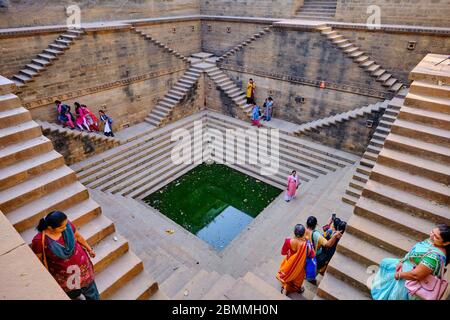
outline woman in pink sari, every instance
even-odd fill
[[[294,170],[290,176],[288,177],[287,184],[287,188],[285,196],[285,201],[288,202],[294,198],[299,184],[298,179],[298,177],[295,170]]]

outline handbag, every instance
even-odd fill
[[[414,295],[424,300],[440,300],[443,296],[448,286],[448,282],[444,278],[444,271],[445,261],[441,258],[442,263],[439,277],[434,275],[430,274],[422,280],[406,280],[405,285],[410,295]]]
[[[306,263],[305,267],[306,275],[305,277],[307,281],[312,281],[316,279],[317,271],[317,263],[315,255],[314,255],[313,259],[309,257],[311,249],[312,250],[314,250],[310,247],[312,247],[311,243],[307,240],[307,250]]]

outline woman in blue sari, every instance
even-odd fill
[[[273,111],[273,101],[272,97],[268,97],[265,102],[264,107],[264,117],[265,121],[270,121],[272,117]]]
[[[418,243],[407,253],[403,259],[387,258],[381,261],[379,270],[372,282],[371,294],[374,300],[416,300],[420,298],[410,295],[405,285],[406,280],[421,280],[432,274],[436,276],[440,275],[441,271],[449,262],[447,257],[450,253],[450,227],[443,224],[438,226],[431,231],[430,238]]]

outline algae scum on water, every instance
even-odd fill
[[[163,188],[145,198],[144,201],[186,229],[195,234],[219,250],[225,246],[281,193],[281,190],[254,178],[220,164],[201,164],[181,177],[175,180]]]

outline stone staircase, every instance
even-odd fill
[[[332,153],[332,149],[280,132],[279,148],[280,150],[279,169],[276,174],[267,176],[260,176],[261,165],[241,164],[237,163],[228,166],[252,176],[256,176],[261,180],[285,190],[286,179],[290,174],[292,170],[296,170],[301,184],[306,183],[328,173],[333,172],[355,162],[342,155]],[[227,129],[249,129],[252,127],[246,122],[214,112],[209,112],[206,125],[208,129],[212,129],[220,131],[224,136]],[[247,142],[245,151],[248,152],[249,146]],[[217,161],[217,155],[212,158]]]
[[[380,119],[379,123],[360,161],[357,169],[345,193],[342,198],[343,201],[354,206],[360,197],[365,184],[369,178],[372,169],[378,158],[380,152],[384,145],[384,141],[390,132],[393,123],[397,117],[404,100],[404,97],[397,97],[389,101],[383,115]]]
[[[194,121],[203,121],[205,113],[201,112],[155,130],[143,136],[117,147],[78,163],[72,166],[81,182],[89,188],[135,198],[142,197],[159,188],[160,184],[175,176],[193,168],[189,165],[175,165],[171,159],[171,151],[176,142],[171,142],[171,135],[174,130],[185,129],[192,133],[194,129]]]
[[[383,101],[385,102],[380,102],[370,105],[358,108],[345,112],[340,113],[329,117],[320,119],[303,124],[298,127],[300,128],[293,133],[297,134],[306,134],[312,130],[321,128],[325,126],[336,125],[340,123],[361,117],[367,114],[371,114],[373,112],[378,112],[385,109],[388,101]]]
[[[155,39],[151,36],[145,33],[145,32],[134,27],[131,27],[132,32],[133,32],[141,36],[146,40],[150,41],[151,42],[155,45],[161,48],[166,52],[167,52],[188,63],[189,63],[189,59],[177,51],[173,49],[172,49],[163,43]]]
[[[334,20],[337,4],[337,0],[304,0],[304,4],[299,8],[295,15],[295,18],[305,19],[312,20]]]
[[[384,69],[378,64],[365,52],[360,48],[353,44],[346,38],[330,27],[326,26],[321,26],[317,29],[320,30],[322,35],[326,37],[330,41],[345,53],[356,63],[373,77],[391,92],[396,93],[400,91],[403,87],[403,84],[390,73]]]
[[[233,82],[224,71],[215,66],[206,70],[207,74],[210,78],[245,114],[250,118],[251,116],[252,107],[247,103],[246,97],[246,93]]]
[[[81,137],[82,138],[87,139],[98,142],[101,142],[105,144],[110,145],[111,148],[121,144],[120,140],[112,137],[108,137],[104,135],[100,132],[93,132],[81,131],[77,129],[71,129],[58,124],[45,121],[37,120],[33,120],[40,125],[44,134],[51,133],[56,133],[61,136],[69,138],[69,139]]]
[[[39,220],[52,210],[63,210],[78,228],[83,236],[94,248],[98,256],[93,260],[97,286],[103,299],[140,299],[150,297],[159,285],[143,271],[143,263],[129,248],[127,240],[115,232],[115,224],[103,215],[101,207],[90,198],[87,190],[77,179],[74,171],[65,165],[63,157],[53,150],[52,142],[42,135],[40,124],[32,120],[30,112],[21,106],[20,98],[11,93],[15,88],[12,82],[0,76],[0,158],[0,209],[28,245],[36,233],[35,228]]]
[[[410,77],[413,82],[396,119],[393,123],[370,175],[355,206],[353,214],[348,223],[347,231],[340,241],[337,250],[328,267],[327,272],[317,291],[319,297],[327,299],[369,299],[368,277],[373,273],[367,270],[369,266],[377,266],[382,259],[389,257],[403,257],[414,244],[429,237],[430,231],[437,223],[450,223],[450,194],[449,190],[450,172],[450,86],[448,85],[450,70],[449,66],[439,66],[435,62],[444,59],[438,55],[428,55],[411,73]]]
[[[196,165],[175,165],[171,159],[171,151],[176,142],[170,142],[172,132],[177,129],[187,129],[191,134],[194,129],[194,121],[202,121],[203,129],[216,129],[222,132],[227,128],[234,129],[238,128],[247,129],[251,126],[246,122],[210,111],[203,111],[153,131],[149,134],[76,164],[72,166],[81,182],[90,188],[138,199],[141,199],[157,190],[169,180],[177,177],[192,169]],[[334,149],[325,147],[281,132],[280,143],[281,156],[280,163],[280,170],[276,175],[265,178],[266,182],[284,189],[285,181],[287,176],[293,168],[297,169],[301,180],[307,182],[320,176],[354,163],[354,159],[348,159],[345,153],[339,154]],[[235,164],[236,169],[247,173],[259,175],[259,167],[245,164],[241,165]],[[197,143],[205,145],[206,139],[196,137],[191,143]]]
[[[250,271],[243,277],[234,277],[228,274],[221,274],[205,266],[201,267],[191,255],[192,248],[188,251],[177,243],[177,239],[170,238],[164,230],[168,227],[162,223],[156,221],[154,209],[139,201],[121,196],[90,189],[91,196],[101,204],[114,207],[114,212],[110,212],[115,220],[119,220],[119,225],[129,229],[130,219],[133,224],[138,224],[140,228],[135,228],[136,240],[143,244],[139,249],[138,255],[144,257],[145,261],[154,262],[147,270],[160,283],[158,294],[150,299],[161,300],[173,299],[180,300],[198,300],[202,299],[227,300],[287,300],[288,298],[280,294],[277,284],[271,285],[261,278],[261,274],[257,275]],[[267,273],[271,272],[274,280],[273,270],[266,268],[259,268]],[[139,233],[143,229],[147,230],[145,234]],[[144,245],[151,242],[152,246]],[[196,251],[204,248],[195,248]]]
[[[169,91],[158,103],[151,111],[144,121],[156,127],[160,127],[169,119],[172,112],[175,107],[183,102],[185,97],[198,81],[200,77],[204,70],[199,69],[192,65],[177,82]]]
[[[12,77],[12,81],[15,83],[19,90],[24,87],[28,83],[34,81],[40,74],[46,70],[48,66],[52,65],[54,60],[59,59],[59,57],[65,53],[75,41],[81,38],[84,33],[84,31],[80,29],[69,29],[61,35],[46,49],[28,64],[17,74]]]
[[[217,61],[219,63],[226,59],[250,44],[260,38],[266,34],[270,33],[273,26],[269,25],[259,32],[255,34],[240,44],[234,47],[218,58]]]

